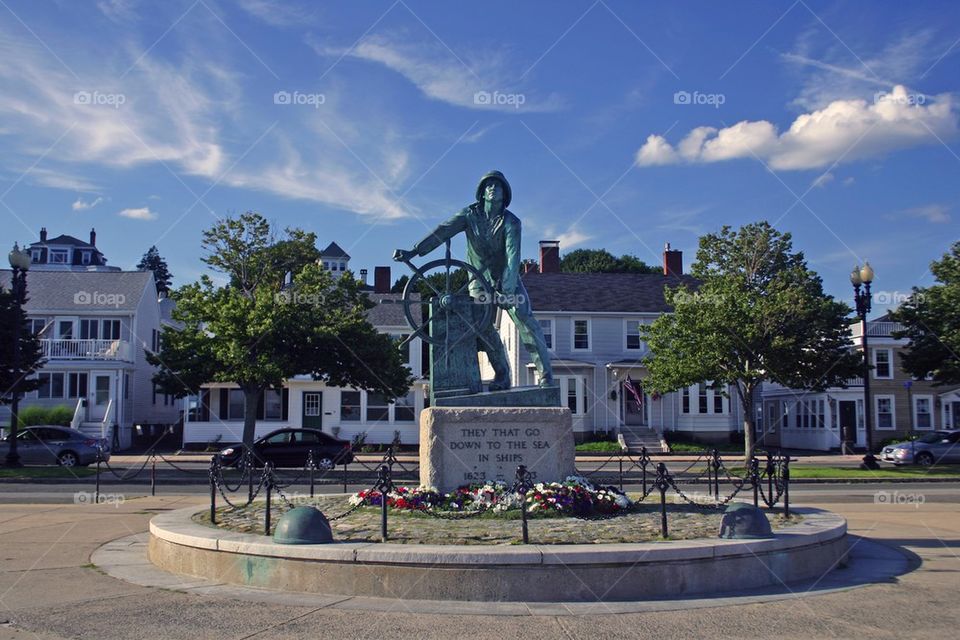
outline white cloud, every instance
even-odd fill
[[[562,105],[554,94],[545,99],[538,99],[517,87],[505,82],[504,78],[516,77],[517,73],[511,72],[500,56],[492,55],[484,57],[482,62],[463,62],[439,44],[435,47],[398,43],[377,34],[364,38],[352,48],[345,50],[313,45],[318,54],[337,58],[343,56],[380,64],[398,73],[412,83],[427,97],[456,106],[474,109],[514,112],[554,111]]]
[[[276,27],[300,26],[312,22],[312,14],[304,8],[294,4],[289,0],[239,0],[238,4],[244,11],[270,25]]]
[[[957,133],[957,114],[952,96],[944,94],[916,105],[917,94],[909,94],[905,87],[898,85],[884,98],[869,102],[860,99],[834,101],[822,109],[798,116],[787,131],[779,134],[773,124],[767,121],[744,121],[719,130],[707,127],[694,128],[674,149],[662,136],[651,135],[637,153],[637,164],[643,166],[682,163],[703,163],[742,158],[759,157],[774,169],[791,170],[814,169],[839,161],[847,162],[877,156],[897,150],[925,144],[937,143],[937,137],[946,138]]]
[[[908,82],[919,77],[952,42],[939,43],[934,41],[935,31],[931,29],[911,32],[898,38],[892,34],[883,40],[884,48],[872,53],[868,44],[857,43],[854,47],[861,56],[856,57],[832,36],[816,30],[809,31],[800,37],[795,51],[781,54],[781,59],[789,63],[791,68],[800,72],[801,94],[791,103],[799,108],[810,111],[822,108],[831,102],[853,96],[867,96],[877,90]]]
[[[154,220],[158,217],[157,213],[150,210],[149,207],[143,207],[139,208],[130,208],[124,209],[118,212],[118,215],[124,217],[137,220],[143,220],[145,221]]]
[[[76,201],[73,202],[71,206],[74,211],[80,211],[92,209],[102,202],[103,202],[104,198],[99,196],[91,201],[85,201],[82,197],[78,197]]]
[[[566,251],[583,244],[588,241],[592,240],[594,236],[583,232],[579,229],[575,227],[571,227],[566,231],[556,235],[548,232],[547,236],[555,238],[559,242],[561,250]]]
[[[99,0],[96,4],[97,8],[107,17],[112,20],[118,22],[132,20],[136,15],[134,9],[137,3],[136,0]]]
[[[35,167],[26,172],[26,179],[35,184],[46,187],[83,192],[95,192],[100,190],[100,187],[84,177],[65,172],[60,170],[46,169]]]
[[[0,28],[0,57],[8,62],[0,67],[0,117],[6,131],[4,149],[17,151],[31,162],[46,152],[60,164],[72,167],[106,166],[123,169],[160,163],[178,175],[193,175],[233,186],[264,191],[286,198],[302,199],[372,217],[403,218],[413,213],[392,195],[409,175],[410,158],[399,137],[390,135],[390,121],[358,109],[338,110],[333,97],[324,105],[322,128],[315,113],[285,109],[282,127],[277,127],[257,143],[257,147],[234,166],[271,123],[238,106],[250,102],[240,82],[246,78],[207,56],[184,54],[183,59],[170,62],[159,56],[145,56],[122,80],[123,72],[144,49],[133,42],[122,43],[116,49],[129,55],[118,61],[74,59],[71,63],[84,80],[79,84],[67,71],[38,48],[26,45]],[[102,187],[60,171],[33,168],[26,178],[46,186],[92,193],[102,192]],[[76,103],[75,92],[114,97],[114,104]],[[245,135],[223,134],[227,130]]]
[[[830,172],[825,172],[814,179],[811,184],[811,187],[819,188],[823,188],[834,180],[835,178],[834,174]]]
[[[636,158],[636,163],[641,166],[648,166],[674,164],[679,160],[678,154],[668,142],[662,136],[656,135],[650,135],[644,145],[637,151]]]
[[[924,219],[931,223],[941,224],[950,222],[951,218],[948,207],[941,204],[931,204],[927,205],[908,209],[904,212],[909,216]]]

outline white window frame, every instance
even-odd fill
[[[935,419],[934,400],[932,395],[928,394],[915,394],[912,398],[913,407],[912,408],[913,413],[912,428],[918,430],[931,430],[935,429]],[[927,413],[930,417],[930,427],[920,427],[918,417],[920,415],[918,411],[918,400],[927,400],[928,404],[928,411]]]
[[[644,346],[643,334],[642,333],[641,328],[644,324],[642,320],[638,319],[625,318],[623,321],[623,347],[624,351],[635,352],[642,351]],[[628,328],[630,323],[635,322],[637,323],[637,334],[639,342],[638,346],[634,348],[628,346]]]
[[[556,335],[556,322],[554,318],[538,318],[538,323],[549,323],[551,340],[548,346],[548,350],[552,353],[556,351],[557,336]]]
[[[42,248],[31,248],[31,261],[34,263],[40,263],[42,256]]]
[[[873,419],[875,430],[891,431],[896,429],[896,397],[892,394],[876,394],[873,399],[874,404]],[[881,427],[879,417],[880,415],[879,408],[881,400],[889,400],[890,404],[891,426],[887,427]]]
[[[875,348],[872,349],[873,378],[876,379],[890,380],[894,378],[894,369],[893,350],[889,348]],[[888,365],[889,375],[885,376],[878,375],[877,364],[877,356],[880,351],[886,352],[888,355]]]
[[[571,320],[570,340],[571,350],[573,352],[587,353],[592,351],[593,344],[592,335],[592,322],[590,318],[579,318],[574,317]],[[586,322],[588,347],[586,348],[580,348],[576,347],[576,322]]]
[[[48,255],[47,264],[61,264],[66,265],[70,264],[70,257],[68,249],[54,249],[48,248]],[[62,261],[53,259],[55,255],[64,257]]]
[[[569,384],[573,383],[575,388],[577,411],[572,413],[573,416],[584,416],[587,414],[586,407],[586,376],[569,375],[567,376],[555,376],[560,388],[561,403],[563,407],[568,407]]]
[[[81,265],[90,265],[92,262],[92,252],[86,250],[81,252]]]

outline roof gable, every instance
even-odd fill
[[[321,257],[341,258],[345,258],[349,259],[350,257],[336,242],[332,242],[320,253]]]

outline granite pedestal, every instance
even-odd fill
[[[563,407],[433,407],[422,410],[420,420],[420,481],[422,485],[434,487],[443,492],[450,492],[463,485],[491,481],[513,483],[518,465],[526,465],[535,482],[561,481],[575,472],[575,449],[570,409]]]

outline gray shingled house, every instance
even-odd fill
[[[664,287],[682,284],[696,286],[696,279],[682,273],[682,253],[666,246],[663,274],[560,273],[557,242],[541,242],[540,265],[521,275],[551,352],[554,375],[560,385],[562,401],[572,410],[577,439],[585,439],[592,433],[623,434],[628,443],[657,446],[662,434],[673,432],[704,441],[726,441],[743,427],[736,402],[709,383],[696,385],[661,397],[640,391],[640,403],[625,387],[628,377],[640,388],[647,373],[642,361],[650,352],[640,333],[640,327],[671,311],[664,298]],[[500,314],[500,333],[507,349],[513,379],[519,384],[536,384],[535,370],[512,322],[506,314]]]

